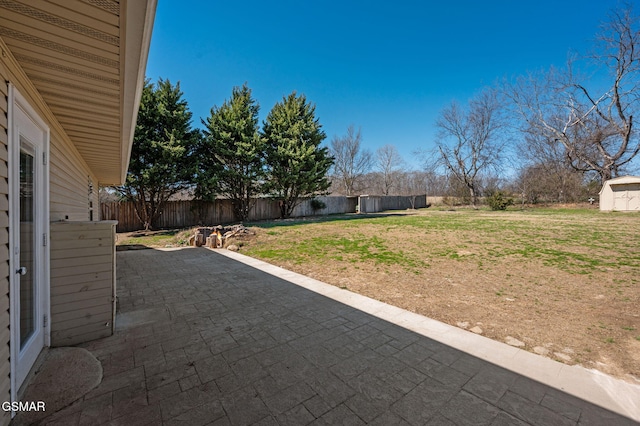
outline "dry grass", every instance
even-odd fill
[[[632,381],[640,380],[640,259],[640,214],[607,214],[591,209],[541,209],[535,210],[496,212],[467,210],[406,212],[370,217],[349,216],[307,221],[280,221],[256,224],[257,237],[242,248],[244,253],[370,297],[464,328],[480,327],[483,335],[503,342],[508,335],[523,342],[527,350],[538,352],[568,364],[581,364]]]

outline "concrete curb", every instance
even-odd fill
[[[244,264],[292,283],[432,339],[476,357],[591,403],[640,422],[640,385],[635,385],[609,376],[596,370],[591,370],[578,366],[569,366],[556,361],[429,318],[334,286],[232,251],[216,249],[215,252]]]

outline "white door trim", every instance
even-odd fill
[[[37,329],[43,332],[43,347],[50,345],[50,320],[44,326],[43,318],[50,318],[50,306],[49,203],[49,171],[48,158],[50,133],[47,125],[14,86],[10,82],[8,105],[8,145],[9,209],[10,316],[11,360],[11,399],[16,402],[18,391],[25,377],[24,366],[18,367],[21,353],[19,332],[20,328],[19,305],[19,281],[16,277],[16,271],[21,267],[17,263],[20,247],[20,219],[19,212],[20,206],[19,177],[20,167],[21,135],[29,136],[36,147],[34,159],[42,173],[36,173],[37,184],[41,189],[37,201],[39,208],[35,210],[34,224],[37,224],[35,241],[38,242],[39,266],[33,273],[39,283],[39,290],[37,310],[40,314],[36,320]],[[27,371],[33,365],[28,365]]]

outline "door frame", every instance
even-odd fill
[[[34,161],[41,173],[36,173],[36,183],[42,188],[36,202],[43,207],[36,210],[34,219],[37,235],[41,233],[41,237],[37,236],[36,241],[42,241],[37,245],[39,256],[38,268],[33,272],[34,279],[38,280],[37,308],[41,314],[36,320],[36,325],[43,331],[43,346],[38,352],[50,345],[50,270],[49,190],[49,153],[50,131],[46,123],[13,84],[9,83],[8,116],[8,157],[9,231],[10,312],[11,364],[11,400],[16,401],[18,397],[18,392],[26,377],[18,377],[18,370],[21,352],[19,336],[20,325],[19,306],[20,297],[16,272],[21,265],[16,264],[19,256],[20,236],[19,198],[21,135],[17,114],[23,115],[29,122],[27,128],[43,138],[36,142],[36,153]],[[32,364],[27,367],[27,372],[34,366]]]

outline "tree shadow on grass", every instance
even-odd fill
[[[301,217],[263,221],[250,222],[246,223],[246,226],[255,227],[266,229],[280,227],[293,226],[308,223],[319,223],[339,221],[345,221],[391,217],[402,217],[414,214],[418,210],[411,210],[406,213],[395,212],[391,213],[356,213]]]
[[[150,230],[148,231],[142,230],[119,234],[116,245],[116,251],[138,250],[150,248],[166,247],[167,245],[172,246],[176,244],[175,239],[176,235],[185,230],[183,229],[161,229],[157,230]]]
[[[175,235],[183,229],[175,229],[168,229],[150,230],[149,231],[141,230],[135,231],[128,233],[128,236],[133,238],[144,237],[156,236],[171,235]]]
[[[117,245],[116,247],[116,251],[124,251],[135,250],[152,249],[153,247],[141,244],[124,244],[122,245]]]

